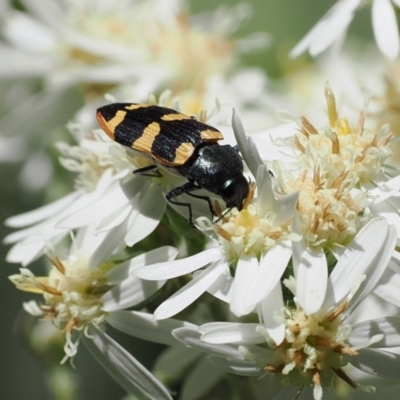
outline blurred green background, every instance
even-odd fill
[[[4,261],[1,269],[0,290],[1,317],[0,330],[0,400],[43,400],[52,399],[46,383],[49,376],[45,366],[58,364],[57,360],[38,359],[24,343],[24,334],[32,329],[27,321],[21,315],[21,303],[33,298],[27,294],[17,291],[6,277],[18,272],[18,265],[9,265]],[[243,60],[243,65],[263,67],[271,78],[279,78],[288,65],[287,53],[336,1],[330,0],[251,0],[255,12],[251,21],[241,28],[238,33],[245,34],[264,30],[272,35],[273,45],[264,52],[247,55]],[[44,203],[49,196],[47,192],[30,192],[18,185],[19,164],[1,164],[0,169],[0,217],[2,221],[10,216],[33,209]],[[80,383],[80,396],[74,398],[85,400],[105,400],[122,398],[124,393],[92,358],[81,345],[76,361],[76,370]],[[150,345],[145,342],[131,338],[117,332],[111,333],[146,366],[150,368],[161,346]],[[350,31],[351,35],[367,40],[371,39],[370,11],[366,9],[358,13]],[[212,9],[222,4],[232,5],[240,2],[238,1],[192,0],[191,7],[193,13]],[[12,231],[1,225],[1,238]],[[2,260],[8,251],[8,246],[0,246]],[[40,261],[31,266],[37,271],[40,267]],[[301,65],[302,60],[295,60],[292,65]]]

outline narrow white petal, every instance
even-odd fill
[[[144,281],[134,276],[131,276],[103,295],[101,299],[103,303],[103,310],[107,312],[112,312],[130,307],[140,303],[160,289],[164,285],[166,281]]]
[[[363,300],[376,286],[382,276],[388,265],[391,257],[395,248],[397,238],[395,228],[389,225],[389,229],[383,245],[378,255],[374,258],[373,263],[366,271],[366,279],[354,295],[350,305],[346,312],[350,315]]]
[[[65,209],[70,204],[78,197],[82,195],[82,190],[76,190],[70,194],[58,200],[34,210],[21,214],[9,218],[4,221],[6,225],[14,228],[18,228],[28,226],[39,222],[55,215],[59,212]]]
[[[20,263],[25,266],[38,258],[43,254],[46,247],[47,242],[51,242],[54,246],[55,245],[60,242],[68,233],[68,231],[65,231],[47,238],[44,241],[44,238],[37,238],[37,240],[32,241],[20,242],[14,245],[8,252],[6,257],[6,261],[12,263]]]
[[[297,57],[308,49],[311,55],[314,56],[319,54],[327,48],[345,31],[352,20],[356,9],[360,4],[362,0],[340,0],[330,9],[328,11],[309,33],[292,49],[289,55],[292,59]]]
[[[107,275],[107,279],[108,283],[113,284],[118,283],[123,280],[127,278],[137,269],[145,266],[167,261],[172,261],[178,254],[178,250],[171,246],[164,246],[139,255],[123,263],[118,265],[112,269]]]
[[[383,201],[399,193],[400,187],[400,176],[395,176],[397,177],[392,178],[386,182],[380,184],[374,188],[368,191],[368,195],[371,199],[371,204],[378,204]]]
[[[204,357],[197,362],[185,377],[182,389],[180,395],[181,398],[187,400],[194,400],[202,398],[208,398],[207,394],[212,395],[212,390],[215,386],[225,375],[225,371],[211,364],[208,358]]]
[[[256,179],[257,185],[257,215],[264,218],[269,210],[275,210],[277,209],[276,205],[277,201],[275,198],[274,192],[272,188],[272,182],[270,174],[268,168],[264,165],[260,165],[257,171],[257,175]]]
[[[391,59],[395,59],[399,52],[399,35],[395,11],[394,10],[390,0],[374,0],[372,4],[372,22],[375,39],[379,48],[385,56]]]
[[[328,270],[326,258],[323,250],[319,247],[307,247],[303,253],[299,262],[293,270],[298,271],[295,273],[296,283],[296,296],[300,305],[308,315],[312,314],[319,310],[324,302],[328,280]],[[293,242],[293,248],[299,245],[300,242]]]
[[[265,373],[262,368],[256,366],[253,362],[241,360],[225,358],[214,356],[209,356],[209,360],[215,365],[227,372],[232,373],[237,375],[248,376],[260,376]]]
[[[275,205],[274,213],[272,221],[276,225],[282,225],[288,221],[292,218],[297,204],[300,192],[294,192],[283,196],[278,199]]]
[[[380,350],[367,348],[365,349],[360,349],[358,356],[350,357],[347,358],[352,365],[368,374],[382,378],[396,381],[400,381],[399,367],[400,363],[400,355]]]
[[[143,366],[130,354],[110,337],[100,330],[94,328],[90,330],[90,338],[83,336],[83,342],[94,357],[119,385],[121,385],[127,392],[132,394],[143,400],[154,399],[164,400],[162,399],[173,400],[166,388]]]
[[[104,217],[100,222],[96,224],[96,226],[93,230],[93,234],[97,235],[98,234],[109,231],[114,228],[120,225],[128,219],[131,209],[129,204],[125,204],[125,205],[114,211],[114,213]]]
[[[265,342],[265,338],[263,338],[260,334],[256,332],[256,327],[260,324],[254,323],[229,323],[211,330],[201,335],[201,339],[209,343],[215,343],[213,344],[222,343],[220,344],[229,343],[238,343],[249,344],[247,343],[257,344]]]
[[[85,236],[93,236],[99,238],[97,246],[94,244],[91,249],[92,253],[90,258],[89,265],[92,268],[94,268],[101,264],[109,258],[113,253],[116,249],[120,248],[125,230],[125,225],[124,223],[106,233],[99,234],[96,236],[90,233]],[[104,239],[100,240],[101,236]]]
[[[389,267],[384,272],[380,280],[374,290],[374,293],[386,301],[400,308],[400,274]]]
[[[203,294],[225,269],[225,264],[223,263],[215,262],[203,271],[191,281],[172,296],[161,304],[154,313],[154,316],[158,319],[163,319],[168,318],[176,314],[194,302],[199,297]]]
[[[233,110],[232,121],[232,126],[238,146],[243,157],[249,169],[255,178],[257,175],[258,167],[263,164],[263,163],[258,153],[256,146],[251,138],[246,135],[243,125],[239,116],[235,110]]]
[[[223,357],[235,359],[239,360],[243,360],[244,358],[241,352],[239,352],[237,345],[229,344],[213,344],[202,341],[200,337],[201,335],[196,328],[178,328],[173,331],[173,336],[188,346],[202,351],[211,354]]]
[[[255,304],[252,300],[248,305],[247,299],[250,294],[248,290],[249,285],[255,275],[258,268],[260,268],[257,258],[246,254],[241,256],[237,264],[232,292],[232,297],[230,309],[235,315],[239,317],[248,314],[254,309]]]
[[[116,329],[135,337],[141,338],[141,339],[167,345],[175,346],[180,343],[171,334],[172,330],[182,327],[194,327],[194,325],[190,323],[178,320],[172,319],[157,321],[152,314],[141,312],[122,310],[124,311],[116,311],[109,314],[106,319],[107,322]]]
[[[141,203],[137,213],[132,213],[129,219],[128,225],[129,225],[128,231],[125,237],[125,242],[128,246],[132,246],[150,234],[158,225],[165,211],[166,203],[161,194],[161,190],[158,186],[153,184],[148,191],[145,191],[146,194]]]
[[[96,201],[97,202],[90,203],[60,220],[56,227],[73,229],[87,225],[95,221],[98,221],[106,216],[114,213],[116,209],[120,209],[128,204],[129,200],[124,193],[123,187],[118,186],[114,188],[114,190],[110,191]]]
[[[45,26],[25,13],[14,11],[12,15],[6,19],[2,32],[5,38],[15,47],[28,53],[45,54],[51,51],[55,50],[56,42],[55,34]]]
[[[193,256],[171,262],[161,263],[142,268],[135,270],[135,275],[143,279],[150,280],[168,279],[187,274],[203,267],[213,261],[221,258],[222,256],[221,251],[218,246],[204,251]]]
[[[289,241],[285,241],[278,243],[268,251],[266,255],[261,260],[259,265],[254,274],[251,278],[247,288],[243,300],[243,302],[245,309],[253,309],[257,303],[261,302],[276,286],[280,280],[287,266],[292,255],[292,250]]]
[[[284,304],[282,292],[281,284],[282,283],[278,282],[275,287],[264,300],[260,303],[260,311],[263,323],[266,328],[268,333],[277,346],[281,344],[284,339],[285,335],[284,312]]]
[[[218,299],[223,301],[230,304],[232,297],[232,292],[234,279],[231,275],[227,264],[226,263],[225,270],[217,279],[208,289],[207,291]],[[198,272],[194,272],[194,277]]]
[[[352,346],[358,346],[367,342],[373,336],[379,334],[384,334],[384,339],[370,345],[369,347],[379,348],[400,347],[400,316],[390,316],[387,317],[361,322],[354,325],[349,340]]]
[[[390,201],[384,201],[379,203],[370,205],[369,208],[375,217],[382,217],[386,219],[389,223],[395,227],[397,234],[397,245],[400,246],[400,218],[398,210],[392,205]]]
[[[369,266],[374,265],[375,258],[381,249],[388,233],[388,226],[387,221],[382,218],[375,218],[364,226],[346,249],[336,265],[329,278],[328,289],[325,304],[327,307],[340,302],[348,295],[361,275],[365,273]]]

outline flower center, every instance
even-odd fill
[[[352,126],[346,118],[340,117],[336,109],[336,104],[334,96],[328,84],[325,90],[327,102],[329,126],[319,131],[307,118],[302,116],[300,130],[301,134],[295,136],[294,141],[296,147],[302,154],[301,160],[306,168],[313,168],[317,166],[321,169],[326,180],[332,181],[342,174],[346,172],[346,183],[359,187],[364,183],[370,182],[377,176],[383,172],[383,164],[391,154],[389,143],[393,136],[388,125],[382,126],[378,132],[364,128],[365,110],[361,111],[358,123]]]
[[[63,331],[66,337],[66,342],[65,346],[66,358],[75,356],[79,340],[75,344],[72,339],[72,332],[84,330],[90,324],[98,326],[103,324],[107,315],[102,309],[101,296],[110,289],[105,276],[108,268],[100,266],[93,269],[89,267],[88,260],[82,257],[72,255],[63,263],[55,256],[51,259],[53,266],[47,277],[37,277],[29,270],[22,267],[20,275],[14,275],[9,277],[18,289],[43,295],[45,303],[40,306],[42,315],[51,320],[56,327]]]
[[[74,181],[77,188],[82,188],[87,192],[94,190],[102,177],[106,170],[110,170],[113,175],[123,170],[128,168],[131,164],[124,149],[119,145],[108,139],[102,131],[87,131],[81,125],[70,123],[68,128],[73,136],[78,140],[79,145],[72,146],[66,143],[57,143],[56,145],[61,154],[60,161],[61,165],[68,170],[78,174]]]
[[[342,313],[346,307],[344,305],[331,312],[322,310],[312,315],[306,315],[298,305],[295,310],[285,309],[286,318],[285,339],[274,351],[274,362],[265,366],[265,370],[287,376],[292,384],[301,386],[308,385],[314,385],[314,398],[322,398],[322,386],[330,386],[335,375],[342,377],[350,384],[355,385],[340,368],[348,364],[343,355],[358,355],[356,351],[346,344],[352,330],[351,326],[343,323]]]
[[[299,217],[303,235],[307,245],[328,247],[333,244],[339,244],[344,245],[348,244],[361,227],[367,222],[368,218],[363,212],[362,202],[365,196],[361,191],[355,190],[351,191],[345,187],[343,182],[346,178],[346,173],[340,176],[329,184],[322,178],[318,169],[314,169],[312,177],[307,176],[307,171],[303,170],[296,179],[292,177],[284,182],[284,191],[288,193],[299,191],[300,193],[297,209]]]

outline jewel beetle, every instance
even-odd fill
[[[221,197],[225,201],[227,209],[236,207],[241,210],[245,199],[249,191],[249,183],[243,174],[243,162],[237,148],[229,145],[221,145],[217,142],[223,139],[222,133],[215,128],[186,115],[169,108],[141,103],[114,103],[97,108],[97,119],[101,127],[110,138],[122,145],[126,146],[135,152],[152,160],[154,164],[134,171],[135,174],[159,176],[158,168],[163,168],[176,175],[185,177],[188,182],[171,190],[166,194],[166,198],[170,203],[187,207],[189,211],[189,222],[193,227],[191,204],[175,200],[179,195],[184,194],[207,201],[212,214],[215,214],[209,197],[191,193],[202,188]]]

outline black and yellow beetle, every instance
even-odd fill
[[[178,202],[175,198],[184,193],[190,196],[207,201],[212,214],[215,215],[209,197],[197,195],[191,192],[204,188],[222,198],[228,208],[237,207],[240,211],[249,190],[249,183],[243,174],[243,164],[242,159],[237,149],[229,145],[219,145],[218,141],[224,138],[219,130],[198,121],[193,117],[178,112],[172,109],[153,105],[129,103],[115,103],[101,107],[97,111],[97,119],[101,127],[110,138],[144,156],[152,159],[154,165],[136,170],[134,174],[148,174],[160,167],[178,175],[187,178],[188,182],[181,186],[175,188],[166,194],[167,200],[173,204],[188,207],[190,224],[194,226],[192,220],[192,209],[190,203]]]

